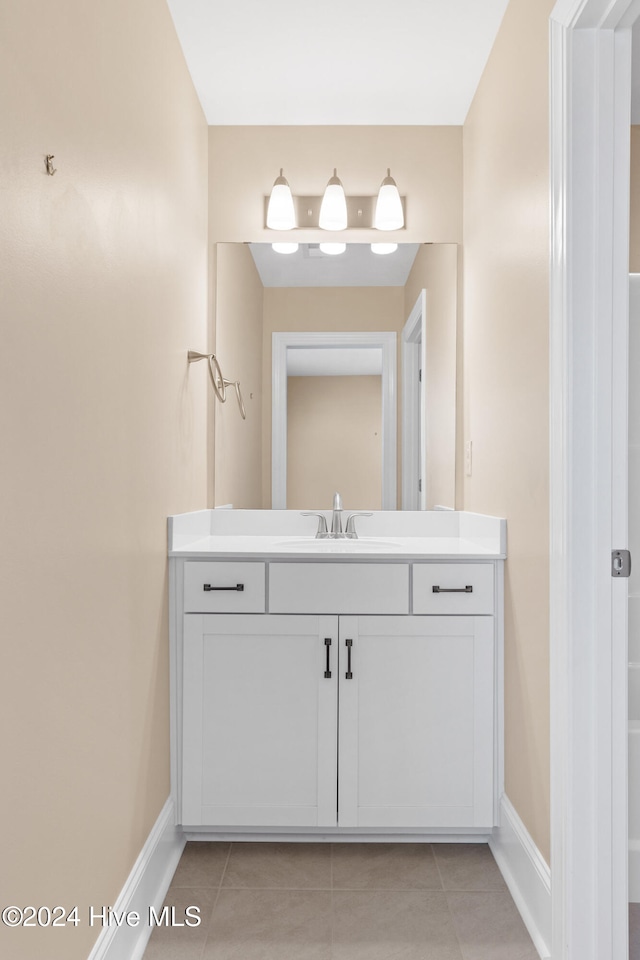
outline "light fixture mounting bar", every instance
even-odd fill
[[[347,230],[354,229],[373,229],[373,221],[377,196],[353,197],[346,196],[348,220]],[[296,213],[297,229],[319,229],[319,214],[323,196],[305,197],[294,196],[293,200]],[[266,222],[269,197],[264,197],[264,224],[266,228]],[[405,225],[402,229],[406,229],[406,197],[401,197],[402,204],[405,217]]]

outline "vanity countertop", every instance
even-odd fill
[[[369,560],[409,559],[414,560],[497,560],[506,558],[506,523],[504,519],[457,511],[375,511],[371,517],[358,517],[358,539],[314,540],[317,521],[312,517],[303,517],[299,511],[245,510],[217,509],[177,515],[169,518],[169,556],[185,558],[277,559],[332,560],[362,559]],[[331,510],[324,510],[325,514],[330,521]]]

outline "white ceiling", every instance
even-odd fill
[[[420,245],[416,244],[399,244],[396,252],[386,255],[373,254],[369,244],[347,243],[345,253],[338,255],[329,255],[319,251],[319,244],[300,244],[296,253],[283,255],[273,251],[271,243],[251,243],[249,247],[264,287],[341,287],[404,286],[406,282]]]
[[[369,124],[374,125],[459,125],[463,123],[509,0],[341,0],[327,0],[313,4],[297,0],[167,0],[208,124],[231,125]]]

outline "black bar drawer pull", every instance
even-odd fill
[[[332,676],[330,668],[330,649],[332,642],[331,638],[325,638],[324,641],[326,652],[326,668],[324,674],[324,678],[328,680]]]
[[[351,668],[351,653],[352,649],[353,641],[352,639],[346,639],[345,644],[347,648],[347,653],[348,657],[347,664],[347,670],[344,677],[348,680],[352,679],[353,676]]]
[[[220,587],[212,586],[209,584],[204,584],[202,589],[206,592],[221,591],[231,591],[244,592],[244,583],[238,583],[237,585],[233,586]]]
[[[456,588],[443,588],[435,584],[432,588],[432,593],[453,593],[457,592],[466,593],[473,593],[473,586],[469,585],[464,587]]]

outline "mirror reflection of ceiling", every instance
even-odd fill
[[[374,347],[355,347],[303,348],[294,347],[287,349],[287,376],[355,376],[382,375],[382,349]]]
[[[323,254],[319,248],[319,244],[301,244],[294,254],[281,254],[274,251],[270,243],[251,243],[249,247],[264,287],[347,287],[404,286],[418,251],[420,244],[400,244],[394,253],[382,255],[372,253],[370,244],[347,244],[345,252],[339,255]]]
[[[312,5],[295,0],[236,0],[224,3],[219,0],[168,0],[169,7],[206,120],[210,125],[363,125],[462,125],[486,63],[509,0],[394,0],[328,0]]]

